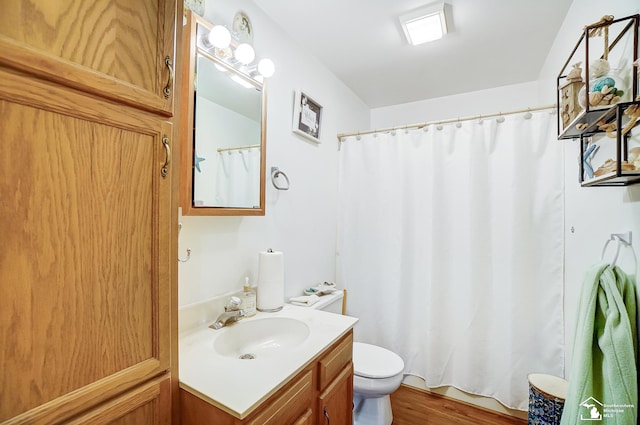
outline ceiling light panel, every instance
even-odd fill
[[[400,20],[405,36],[410,44],[415,46],[423,43],[436,40],[442,38],[447,32],[447,27],[444,7],[444,3],[439,3],[418,9],[410,13],[401,16]]]

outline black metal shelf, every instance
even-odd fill
[[[640,110],[640,97],[638,91],[638,70],[628,66],[639,56],[638,37],[640,14],[617,19],[607,15],[597,23],[586,26],[557,77],[558,140],[580,139],[580,172],[579,181],[582,186],[625,186],[640,183],[640,158],[638,154],[640,139],[631,136],[640,123],[640,119],[631,123],[632,116],[636,118]],[[602,50],[593,40],[604,34]],[[608,42],[610,35],[613,42]],[[582,63],[585,69],[583,74]]]
[[[601,137],[604,141],[603,145],[615,143],[615,157],[609,158],[615,165],[613,170],[601,175],[590,178],[585,178],[585,165],[583,161],[580,162],[580,184],[585,187],[590,186],[625,186],[640,183],[640,167],[630,170],[625,170],[624,167],[629,167],[629,141],[633,135],[632,131],[640,125],[640,119],[630,126],[631,120],[630,114],[626,113],[630,107],[640,108],[640,101],[618,103],[605,111],[601,111],[589,126],[583,129],[580,136],[580,158],[584,159],[586,146],[596,137]],[[615,137],[607,136],[605,129],[609,129],[610,134]]]

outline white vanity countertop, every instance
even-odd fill
[[[349,331],[357,323],[358,319],[328,312],[285,304],[281,311],[273,313],[258,312],[254,317],[242,319],[239,323],[273,317],[292,318],[305,322],[309,328],[309,337],[296,347],[285,350],[276,358],[239,359],[218,354],[213,347],[216,338],[230,330],[233,326],[216,330],[210,329],[208,323],[181,333],[179,339],[179,373],[180,387],[238,418],[243,419],[249,414],[263,401],[275,392],[300,371],[315,357]]]

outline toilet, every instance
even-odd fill
[[[358,342],[354,342],[353,349],[354,379],[354,400],[353,425],[391,425],[393,418],[390,399],[390,394],[398,389],[403,379],[404,362],[396,353],[375,345]],[[341,289],[331,294],[325,295],[311,307],[320,310],[341,314],[343,309],[344,293]]]
[[[353,350],[354,376],[354,425],[391,425],[393,420],[390,398],[390,394],[398,389],[403,379],[404,362],[396,353],[378,346],[354,341]]]

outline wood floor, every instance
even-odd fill
[[[391,395],[391,400],[394,419],[392,425],[520,425],[527,424],[527,420],[492,412],[436,394],[431,393],[409,386],[403,385]]]

